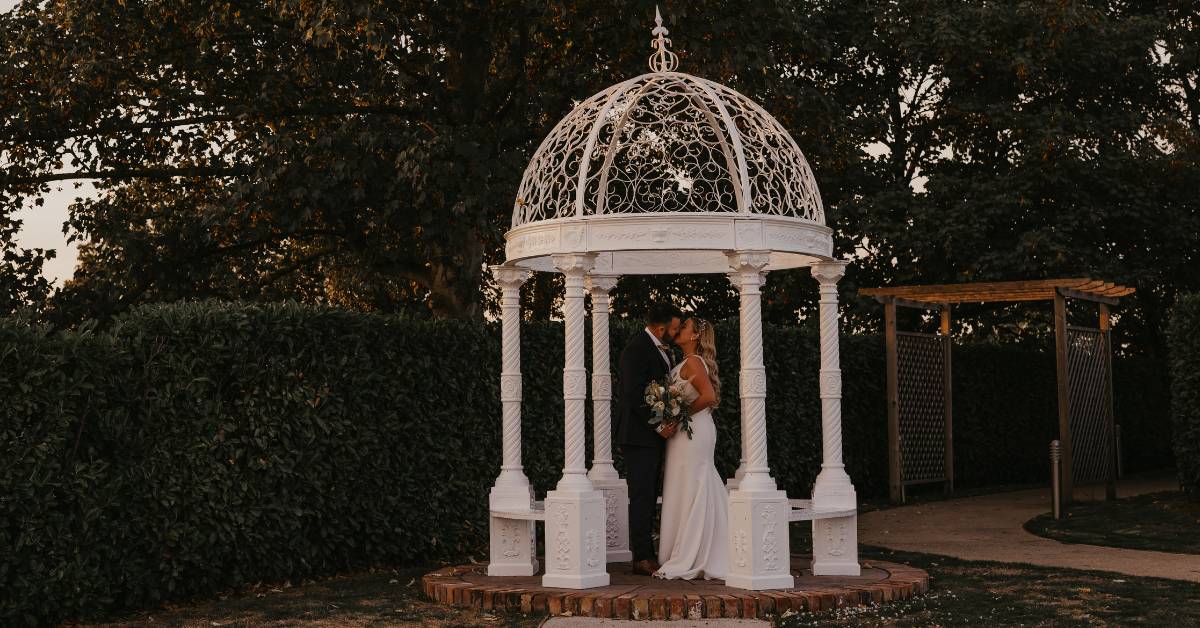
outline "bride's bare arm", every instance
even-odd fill
[[[680,371],[680,375],[689,381],[698,392],[698,396],[692,403],[689,410],[690,415],[700,411],[714,406],[717,400],[716,395],[701,359],[699,356],[689,356]]]

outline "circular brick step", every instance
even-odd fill
[[[541,585],[541,577],[487,576],[485,564],[446,567],[425,575],[422,584],[426,595],[441,603],[484,610],[502,609],[530,614],[563,615],[625,619],[759,618],[789,611],[817,611],[905,599],[928,590],[930,578],[925,570],[887,561],[864,561],[861,577],[813,576],[809,568],[810,557],[793,555],[791,568],[795,579],[795,588],[763,591],[749,591],[725,586],[718,580],[708,581],[664,580],[631,575],[629,563],[609,563],[610,585],[586,590],[550,588]]]

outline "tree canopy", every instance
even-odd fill
[[[189,3],[27,0],[0,18],[5,63],[0,68],[0,300],[0,312],[33,305],[58,323],[111,314],[139,302],[201,297],[261,300],[292,298],[359,309],[474,318],[496,301],[484,265],[499,261],[516,187],[535,146],[576,101],[645,70],[652,2],[306,2],[298,0]],[[843,295],[862,285],[1094,275],[1138,287],[1117,328],[1137,350],[1160,350],[1162,319],[1180,291],[1200,289],[1200,76],[1200,21],[1193,3],[873,1],[665,3],[663,12],[684,71],[726,83],[757,101],[787,127],[814,166],[839,251],[853,258]],[[13,241],[15,211],[55,186],[94,181],[100,194],[72,204],[67,231],[83,243],[75,277],[53,295],[39,274],[44,252],[21,250]],[[614,294],[618,314],[634,313],[647,298],[671,296],[718,318],[737,310],[725,277],[625,277]],[[803,270],[771,274],[763,308],[768,320],[792,322],[815,307],[815,284]],[[1045,332],[1035,309],[1017,307],[962,310],[963,333],[1025,336]],[[532,317],[551,317],[561,290],[553,275],[532,280],[523,295]],[[878,326],[875,304],[850,298],[847,317],[855,330]]]

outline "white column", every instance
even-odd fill
[[[747,445],[748,441],[746,437],[747,430],[745,421],[747,414],[745,407],[741,407],[739,412],[740,418],[739,425],[740,433],[740,458],[739,465],[734,475],[727,480],[726,486],[728,490],[733,490],[737,488],[746,472],[748,455],[747,452]],[[732,283],[734,287],[740,290],[740,273],[732,271],[727,274],[728,279]],[[760,272],[760,287],[765,284],[767,272]]]
[[[606,510],[606,536],[607,562],[624,562],[632,560],[632,553],[629,548],[628,517],[628,487],[626,481],[620,477],[612,462],[611,402],[612,398],[612,381],[610,365],[609,319],[610,309],[609,292],[616,286],[618,277],[613,275],[589,274],[585,283],[592,298],[592,382],[591,393],[593,405],[593,462],[588,475],[594,486],[604,494]]]
[[[586,474],[585,459],[585,407],[587,396],[587,372],[584,362],[584,277],[594,264],[595,254],[559,254],[553,256],[554,264],[565,276],[564,315],[564,354],[563,389],[565,414],[563,474],[554,491],[549,492],[545,501],[546,531],[546,562],[542,585],[550,587],[581,589],[608,585],[609,581],[606,565],[605,499],[603,493],[595,489]]]
[[[839,350],[839,325],[837,283],[844,273],[846,263],[840,261],[819,262],[811,267],[813,276],[820,284],[819,316],[821,365],[819,382],[822,405],[822,441],[823,465],[814,485],[812,504],[813,510],[856,510],[856,492],[842,462],[841,377]],[[814,557],[812,567],[814,575],[860,575],[860,568],[857,558],[857,515],[813,521]]]
[[[489,497],[489,506],[492,511],[532,509],[533,491],[522,467],[521,420],[522,386],[520,363],[520,287],[531,276],[528,270],[510,266],[493,266],[492,275],[501,288],[502,336],[502,364],[500,393],[502,405],[503,455],[501,469]],[[529,576],[537,573],[538,565],[535,554],[536,538],[536,525],[535,521],[510,519],[492,516],[490,520],[490,559],[488,569],[488,575],[516,575]]]
[[[746,462],[746,470],[736,489],[729,493],[731,570],[725,582],[729,586],[753,590],[790,588],[795,584],[790,569],[789,518],[790,506],[786,493],[777,489],[768,466],[765,412],[766,376],[763,360],[760,286],[770,254],[761,250],[729,253],[730,266],[735,272],[740,295],[740,391]]]

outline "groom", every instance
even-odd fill
[[[648,307],[644,330],[639,330],[628,342],[621,354],[619,376],[620,393],[615,428],[615,441],[621,448],[626,466],[629,491],[629,530],[634,574],[651,575],[659,568],[652,540],[652,531],[666,438],[671,436],[677,428],[660,425],[658,430],[650,425],[651,411],[644,398],[646,385],[652,380],[662,381],[675,364],[672,347],[680,326],[681,313],[676,307],[663,303],[655,303]]]

